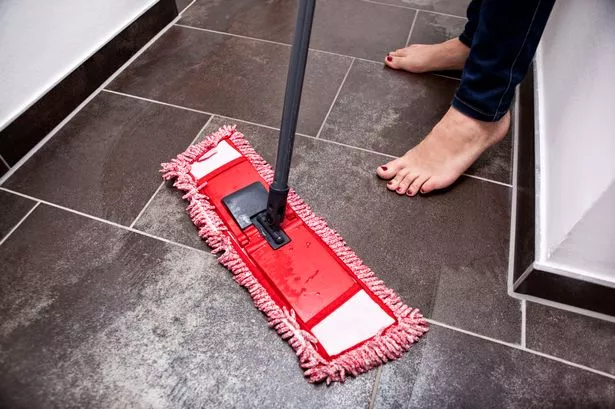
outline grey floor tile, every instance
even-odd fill
[[[35,204],[35,202],[17,195],[4,191],[0,190],[0,239],[1,241],[32,208]]]
[[[610,322],[534,303],[527,302],[527,327],[526,331],[527,347],[545,353],[599,370],[615,375],[615,323]]]
[[[406,42],[415,14],[414,10],[394,8],[389,6],[353,0],[321,0],[317,1],[310,45],[314,49],[327,51],[379,61],[383,59],[389,50],[398,48]],[[290,44],[293,37],[297,2],[284,0],[264,1],[244,0],[229,2],[213,2],[205,0],[198,0],[183,16],[179,23],[186,25]]]
[[[466,19],[450,16],[421,11],[419,11],[417,18],[410,37],[409,44],[435,44],[457,37],[462,33],[466,23]]]
[[[145,52],[110,85],[111,89],[222,115],[271,126],[278,126],[280,121],[290,47],[187,28],[173,27]],[[298,132],[316,135],[351,62],[351,58],[316,52],[311,52],[308,62],[298,127]]]
[[[367,407],[376,371],[333,387],[309,385],[304,379],[292,349],[267,326],[264,317],[253,305],[247,292],[239,287],[211,255],[162,242],[54,208],[41,205],[7,243],[0,248],[0,266],[10,266],[7,273],[0,276],[0,406],[36,408],[61,407],[107,408],[112,407],[151,408],[204,407],[236,408],[273,407],[306,408],[354,408]]]
[[[448,193],[410,199],[387,191],[384,183],[375,176],[375,169],[384,160],[382,156],[347,148],[324,141],[299,137],[296,142],[291,175],[291,184],[304,199],[338,231],[385,283],[395,289],[409,305],[420,308],[428,316],[436,320],[508,342],[520,342],[521,320],[520,303],[506,294],[506,280],[510,216],[510,188],[468,178],[463,179]],[[253,145],[270,163],[274,163],[276,138],[253,132],[245,132]]]
[[[161,163],[186,148],[210,117],[206,115],[104,92],[97,96],[15,173],[5,183],[6,187],[29,195],[119,223],[128,225],[133,221],[159,185],[161,180],[158,171]]]
[[[401,360],[386,365],[383,369],[374,407],[378,409],[411,408],[470,408],[474,409],[551,408],[557,409],[580,408],[611,408],[615,398],[615,380],[598,375],[532,354],[433,325],[428,333],[419,343],[414,351],[405,355]]]
[[[471,0],[375,0],[376,2],[421,9],[419,10],[433,11],[435,12],[449,14],[462,17],[466,16],[466,10]]]
[[[458,85],[458,81],[433,75],[417,75],[392,70],[375,63],[360,61],[355,61],[323,129],[321,137],[395,156],[401,156],[410,148],[420,142],[447,111],[455,91]],[[467,173],[506,183],[510,182],[512,153],[511,146],[511,138],[507,137],[504,141],[486,151]]]

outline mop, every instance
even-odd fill
[[[288,186],[288,179],[315,4],[315,0],[300,0],[286,88],[275,171],[251,146],[235,126],[224,126],[168,163],[161,164],[164,180],[175,179],[174,186],[185,192],[184,198],[189,202],[187,210],[200,235],[219,257],[218,261],[233,273],[234,280],[247,289],[257,307],[266,315],[269,325],[292,346],[309,382],[343,382],[348,374],[356,376],[400,356],[429,329],[419,310],[406,306],[394,291],[386,287],[325,221],[313,213],[309,206]]]

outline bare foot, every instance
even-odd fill
[[[377,173],[379,177],[388,180],[387,188],[401,195],[415,196],[419,192],[428,193],[434,190],[446,188],[458,179],[460,175],[470,167],[486,149],[504,138],[510,126],[510,111],[497,122],[485,122],[474,119],[463,114],[451,107],[445,115],[426,138],[400,158],[394,160],[378,168]]]
[[[391,68],[405,70],[414,73],[423,73],[431,71],[450,70],[462,70],[470,52],[470,48],[463,44],[457,37],[442,43],[431,45],[417,44],[390,52],[385,59],[385,64]]]

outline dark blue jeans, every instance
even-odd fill
[[[460,84],[452,103],[453,107],[469,116],[482,121],[497,121],[509,110],[514,94],[515,88],[521,81],[527,72],[554,4],[556,0],[472,0],[467,11],[468,21],[459,40],[472,49],[465,64]]]

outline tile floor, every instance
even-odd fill
[[[179,193],[158,177],[159,165],[222,124],[235,123],[267,160],[274,160],[295,1],[198,0],[186,7],[179,20],[0,186],[0,407],[130,407],[463,408],[607,408],[615,406],[615,324],[511,298],[506,293],[511,187],[511,140],[491,150],[448,192],[410,200],[388,193],[373,169],[417,142],[443,113],[457,85],[456,79],[435,75],[418,76],[390,71],[379,62],[388,50],[412,42],[435,42],[455,35],[463,28],[464,0],[319,0],[293,165],[292,186],[339,231],[371,267],[411,305],[420,307],[432,323],[432,330],[402,359],[339,386],[309,385],[304,380],[291,349],[267,327],[264,318],[197,237]]]

